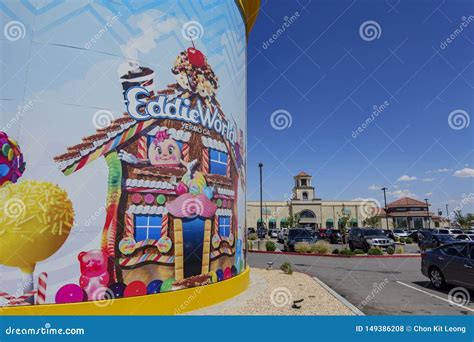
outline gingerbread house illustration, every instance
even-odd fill
[[[136,279],[148,283],[155,280],[172,282],[174,289],[206,284],[234,276],[243,270],[243,260],[239,256],[241,244],[238,240],[237,203],[239,179],[242,169],[239,146],[214,130],[202,126],[168,118],[150,118],[138,121],[127,112],[123,116],[113,121],[106,127],[97,130],[93,135],[83,138],[81,143],[68,148],[67,152],[55,158],[61,170],[66,176],[78,171],[100,158],[104,158],[109,170],[106,214],[102,236],[102,250],[106,252],[113,267],[110,271],[111,280],[128,284]],[[199,103],[205,108],[216,108],[220,119],[226,118],[214,95],[218,87],[217,78],[204,57],[197,49],[191,48],[179,54],[172,71],[178,82],[161,91],[152,91],[154,71],[134,65],[121,79],[125,98],[128,90],[133,87],[148,90],[145,101],[152,101],[164,96],[168,102],[185,99],[191,108]]]

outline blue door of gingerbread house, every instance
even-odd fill
[[[200,217],[183,219],[183,243],[184,265],[184,277],[186,278],[201,274],[203,257],[203,248],[205,225],[205,220]]]

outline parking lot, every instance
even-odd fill
[[[471,301],[465,305],[456,305],[449,300],[447,291],[439,291],[432,288],[428,280],[420,273],[420,258],[346,258],[288,255],[282,254],[270,254],[248,253],[248,260],[251,267],[266,268],[269,262],[273,262],[272,269],[278,269],[283,262],[288,261],[293,265],[295,271],[306,273],[321,280],[365,314],[372,315],[474,315],[474,294],[470,292]]]

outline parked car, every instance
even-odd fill
[[[257,234],[258,238],[265,238],[267,233],[267,230],[265,228],[261,227],[257,229]]]
[[[278,242],[283,243],[286,239],[288,235],[288,228],[281,228],[279,232],[278,233],[278,237],[277,235]]]
[[[408,233],[405,230],[401,229],[394,229],[393,232],[394,235],[399,238],[404,238],[408,237]]]
[[[459,242],[442,246],[422,253],[421,258],[421,270],[422,274],[429,278],[431,283],[436,289],[440,289],[449,284],[460,286],[474,290],[474,242],[470,241],[468,242]]]
[[[474,241],[474,234],[460,234],[456,236],[456,240],[467,241]]]
[[[314,236],[313,232],[311,230],[303,228],[291,228],[288,232],[288,236],[286,240],[284,242],[284,251],[295,251],[295,245],[298,243],[302,242],[306,242],[310,243],[315,242],[318,238]]]
[[[382,231],[388,236],[386,237],[388,237],[394,240],[395,240],[395,236],[392,230],[388,229],[386,229]]]
[[[272,238],[276,238],[278,237],[278,233],[276,229],[271,229],[269,232],[269,236]]]
[[[337,244],[341,242],[342,242],[342,235],[340,231],[336,229],[327,229],[325,232],[325,239],[328,241],[332,244]]]
[[[372,247],[379,247],[385,249],[389,247],[395,248],[395,244],[394,240],[388,237],[381,229],[369,228],[353,228],[349,231],[348,242],[350,250],[361,249],[366,252]]]
[[[470,229],[463,232],[466,234],[474,234],[474,230],[473,229]]]
[[[249,234],[255,234],[256,232],[255,228],[251,227],[247,228],[248,235]]]
[[[427,234],[420,242],[419,244],[420,250],[425,251],[425,250],[434,248],[451,243],[459,241],[452,236],[448,234],[430,234],[432,235]]]
[[[462,234],[466,234],[465,233],[463,230],[455,228],[456,229],[449,229],[449,234],[455,236]]]
[[[325,228],[320,228],[315,231],[320,238],[322,239],[326,239],[326,231],[329,229]]]

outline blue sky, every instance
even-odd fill
[[[473,123],[467,124],[474,112],[474,2],[468,0],[456,1],[421,1],[417,0],[375,1],[264,0],[256,25],[250,35],[248,49],[248,150],[248,200],[258,199],[258,162],[264,162],[264,199],[285,200],[291,191],[293,175],[303,170],[313,175],[317,196],[326,199],[374,198],[383,202],[380,186],[389,187],[389,201],[406,195],[420,199],[428,197],[433,204],[432,210],[460,207],[465,211],[472,211],[474,201],[462,199],[471,198],[474,191]],[[292,122],[276,129],[272,125],[272,112],[286,110]],[[374,37],[358,29],[367,21],[375,21],[378,34]],[[370,123],[360,132],[353,133],[369,118]],[[286,21],[293,22],[278,32]],[[444,43],[452,34],[454,38],[450,43]],[[374,105],[379,109],[377,115],[373,115]]]

